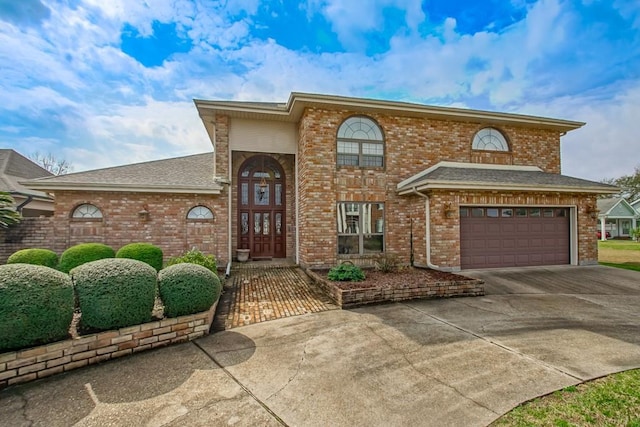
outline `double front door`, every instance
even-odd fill
[[[251,158],[244,162],[239,171],[238,178],[238,248],[250,250],[251,259],[270,258],[286,258],[285,215],[285,178],[282,168],[276,160],[268,156],[259,155]]]

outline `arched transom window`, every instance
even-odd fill
[[[85,203],[80,205],[75,208],[72,214],[72,218],[101,218],[103,217],[102,213],[99,208],[92,204]]]
[[[345,120],[339,128],[337,136],[337,165],[344,166],[381,167],[384,165],[384,140],[381,129],[372,119],[361,116],[353,116]]]
[[[473,139],[472,148],[478,150],[503,151],[509,151],[509,147],[505,137],[500,131],[494,128],[484,128],[477,132]]]
[[[187,219],[213,219],[213,213],[210,209],[205,206],[196,206],[189,210],[189,211],[187,215]]]

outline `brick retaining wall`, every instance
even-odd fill
[[[345,290],[341,289],[332,282],[321,277],[311,270],[305,270],[316,284],[320,288],[338,305],[342,308],[348,308],[366,304],[424,298],[475,296],[484,296],[484,281],[477,279],[467,279],[454,281],[412,284],[396,284],[393,288],[385,287],[377,287]]]
[[[217,301],[210,310],[192,315],[164,319],[111,331],[107,331],[26,349],[0,354],[0,389],[16,384],[30,381],[123,356],[175,343],[190,341],[208,334],[217,305]]]

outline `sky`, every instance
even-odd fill
[[[640,117],[640,0],[320,0],[292,1],[226,0],[0,0],[0,146],[28,155],[49,153],[69,161],[77,171],[212,151],[212,147],[192,99],[285,102],[292,91],[351,96],[534,115],[587,122],[586,126],[561,138],[562,174],[598,181],[632,174],[640,164],[640,139],[637,127]]]

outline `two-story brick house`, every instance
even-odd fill
[[[31,187],[56,192],[57,246],[87,241],[101,241],[116,246],[140,239],[161,245],[170,256],[196,245],[224,262],[234,257],[237,249],[248,249],[252,258],[289,258],[306,267],[328,267],[345,260],[366,265],[375,254],[396,254],[403,263],[449,270],[491,267],[562,264],[591,264],[597,262],[596,221],[596,195],[616,192],[616,187],[560,175],[560,137],[584,123],[557,119],[367,99],[300,93],[292,93],[286,104],[272,103],[198,100],[194,101],[213,145],[213,153],[72,174],[30,182]]]

